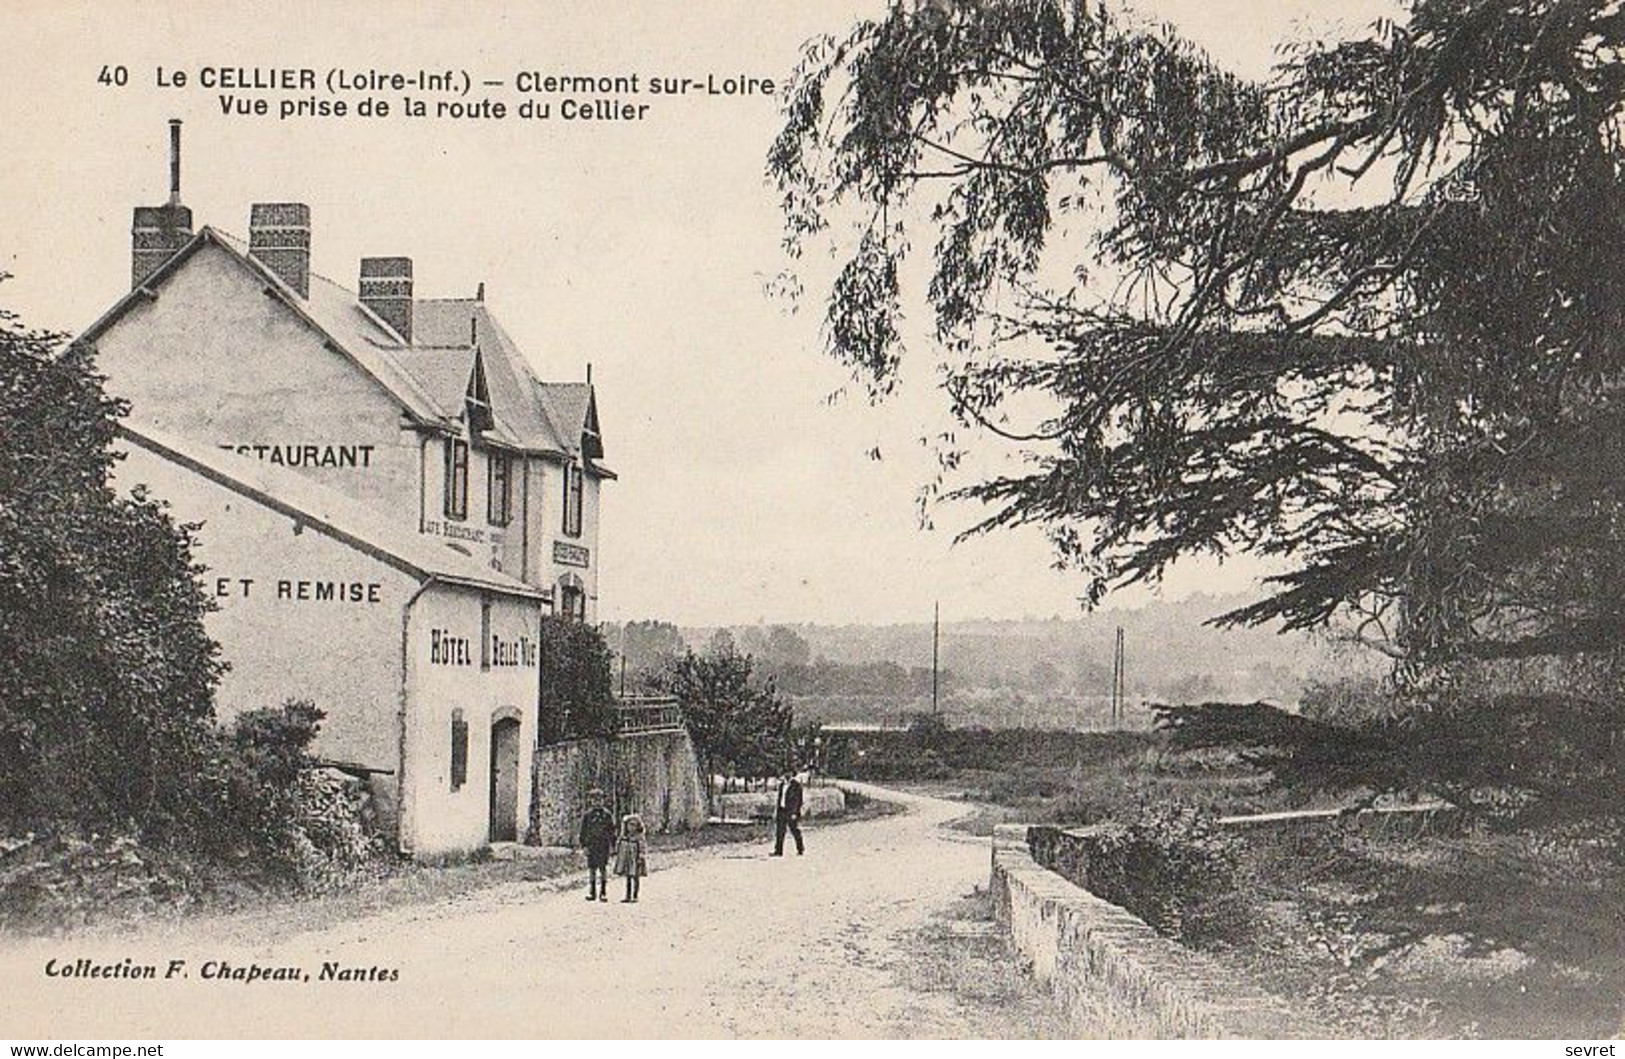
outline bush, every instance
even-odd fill
[[[853,757],[849,771],[853,778],[878,781],[923,781],[946,780],[953,776],[954,770],[944,763],[936,750],[900,743],[886,743]]]
[[[540,633],[542,676],[542,740],[551,742],[584,737],[614,735],[616,721],[611,671],[611,652],[601,633],[593,626],[562,616],[547,616],[542,619]]]
[[[175,525],[162,505],[141,493],[124,494],[111,481],[116,420],[126,409],[105,394],[88,347],[58,349],[59,336],[27,331],[8,311],[0,310],[0,544],[0,791],[0,829],[11,832],[138,833],[148,839],[184,843],[212,829],[209,758],[214,734],[212,692],[223,667],[214,644],[202,624],[211,603],[199,585],[192,527]]]
[[[176,525],[163,503],[114,483],[116,422],[127,406],[106,394],[88,346],[60,348],[61,336],[29,331],[8,311],[0,310],[0,548],[0,833],[27,837],[0,843],[0,890],[7,912],[71,921],[99,903],[121,911],[176,903],[206,886],[222,864],[240,875],[293,878],[306,883],[356,863],[360,826],[333,783],[313,778],[308,750],[322,715],[307,702],[247,715],[227,732],[217,724],[213,695],[225,666],[203,623],[213,603],[203,590],[194,553],[196,526]]]
[[[309,751],[324,714],[308,701],[289,701],[279,708],[253,711],[240,716],[224,744],[220,764],[226,778],[219,853],[255,874],[313,889],[327,889],[355,872],[380,850],[378,836],[368,834],[365,824],[367,793],[361,783],[317,770]]]
[[[1335,724],[1287,713],[1265,703],[1158,707],[1158,725],[1170,733],[1172,746],[1183,751],[1231,749],[1248,764],[1270,773],[1271,787],[1305,797],[1318,792],[1363,792],[1367,802],[1382,794],[1431,794],[1492,819],[1523,826],[1619,817],[1625,798],[1625,758],[1618,750],[1625,725],[1618,702],[1557,693],[1527,694],[1477,692],[1409,705],[1404,712]]]
[[[1390,718],[1400,713],[1400,703],[1392,682],[1385,677],[1369,675],[1331,680],[1309,680],[1300,695],[1299,711],[1304,718],[1332,725],[1354,727],[1374,720]]]
[[[97,918],[129,918],[183,908],[192,903],[200,886],[196,869],[187,859],[145,846],[136,834],[67,833],[28,835],[13,841],[0,841],[0,929],[11,931],[48,927],[61,929],[81,926]]]
[[[1098,896],[1133,913],[1164,934],[1194,946],[1233,941],[1245,937],[1249,915],[1248,903],[1238,887],[1240,856],[1234,841],[1219,830],[1212,814],[1175,804],[1147,807],[1132,821],[1104,823],[1070,833],[1051,827],[1031,829],[1030,838],[1035,859]]]

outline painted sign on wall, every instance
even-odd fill
[[[481,543],[487,540],[486,530],[468,526],[454,521],[446,521],[428,520],[423,523],[423,533],[427,535],[440,536],[449,539]]]
[[[539,643],[527,636],[520,636],[511,640],[493,632],[479,660],[480,668],[509,668],[514,667],[535,668],[539,660]],[[475,664],[474,647],[479,641],[443,628],[430,629],[429,642],[429,662],[434,665],[461,667],[470,667]]]
[[[313,468],[369,468],[375,446],[371,444],[309,444],[220,443],[219,448],[247,456],[254,456],[262,461],[281,466]]]
[[[437,628],[430,631],[430,664],[463,667],[473,665],[470,641],[467,637],[454,635],[451,631]]]
[[[566,542],[556,540],[553,545],[553,557],[555,562],[562,565],[586,568],[590,565],[590,553],[587,548]]]
[[[259,579],[240,577],[215,577],[214,594],[216,598],[258,598],[262,593],[272,595],[276,600],[294,602],[327,602],[376,604],[382,602],[383,585],[377,582],[324,580],[320,579],[286,579],[266,580],[262,587]]]
[[[495,667],[521,667],[532,668],[536,666],[539,654],[539,645],[523,635],[514,640],[507,640],[493,633],[490,639],[491,653],[491,665]]]

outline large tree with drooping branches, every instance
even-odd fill
[[[1086,580],[1088,598],[1161,575],[1182,556],[1257,553],[1282,564],[1266,598],[1226,618],[1301,628],[1343,624],[1416,675],[1439,673],[1464,660],[1616,652],[1625,639],[1625,410],[1617,383],[1625,356],[1625,192],[1620,179],[1625,13],[1602,0],[1409,0],[1404,16],[1341,39],[1284,42],[1272,76],[1255,82],[1226,71],[1175,32],[1080,0],[895,3],[887,15],[809,43],[792,80],[767,166],[781,193],[790,254],[829,243],[841,262],[823,293],[827,347],[879,401],[893,388],[906,357],[932,356],[959,427],[944,458],[950,494],[987,505],[968,533],[1037,524]],[[1026,460],[1017,473],[955,480],[965,450],[1011,446]],[[929,304],[934,326],[912,333],[902,316],[915,303]]]

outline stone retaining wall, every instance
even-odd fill
[[[587,791],[597,786],[608,793],[617,816],[636,809],[652,831],[659,833],[689,830],[705,826],[707,810],[695,753],[688,732],[679,730],[629,735],[610,740],[587,739],[544,746],[534,751],[534,788],[529,844],[574,846]]]
[[[1080,1035],[1134,1038],[1284,1038],[1325,1037],[1325,1032],[1292,1012],[1283,1001],[1254,987],[1209,958],[1160,935],[1140,919],[1040,866],[1030,855],[1025,825],[1002,825],[993,836],[991,888],[996,919],[1008,929],[1018,950],[1031,960],[1036,977],[1051,988],[1060,1007]]]

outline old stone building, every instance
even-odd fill
[[[133,211],[131,290],[86,331],[110,391],[130,401],[130,420],[293,471],[375,508],[405,530],[434,538],[539,589],[555,613],[596,620],[599,502],[603,483],[615,477],[607,467],[594,392],[590,383],[543,383],[491,313],[480,291],[466,298],[417,298],[409,257],[367,257],[358,262],[355,290],[311,271],[313,217],[306,204],[256,203],[249,212],[247,242],[209,225],[192,231],[192,214],[179,199],[178,126],[174,126],[170,203]]]
[[[410,258],[362,258],[353,289],[311,270],[312,211],[300,202],[260,203],[249,209],[247,240],[194,221],[179,192],[179,127],[171,126],[171,194],[167,204],[134,210],[130,289],[85,332],[111,393],[128,401],[118,481],[166,499],[178,520],[200,524],[198,553],[216,609],[206,620],[230,667],[216,695],[220,719],[294,698],[312,699],[327,715],[315,751],[330,765],[365,778],[405,852],[435,858],[521,837],[560,808],[534,805],[547,674],[539,653],[543,615],[597,620],[599,501],[608,470],[591,382],[543,383],[488,309],[481,290],[462,298],[418,298]],[[663,742],[616,759],[677,762],[631,784],[629,798],[677,827],[704,823],[689,740],[678,719],[637,736]],[[549,780],[548,798],[574,797]]]
[[[143,486],[166,501],[176,519],[201,525],[197,557],[208,568],[203,583],[216,606],[207,626],[229,664],[216,696],[222,717],[295,698],[311,700],[327,712],[316,749],[328,764],[366,779],[383,818],[395,827],[402,851],[429,857],[470,851],[492,840],[517,840],[530,820],[542,603],[539,590],[399,526],[373,508],[283,468],[138,424],[121,428],[120,483]]]

